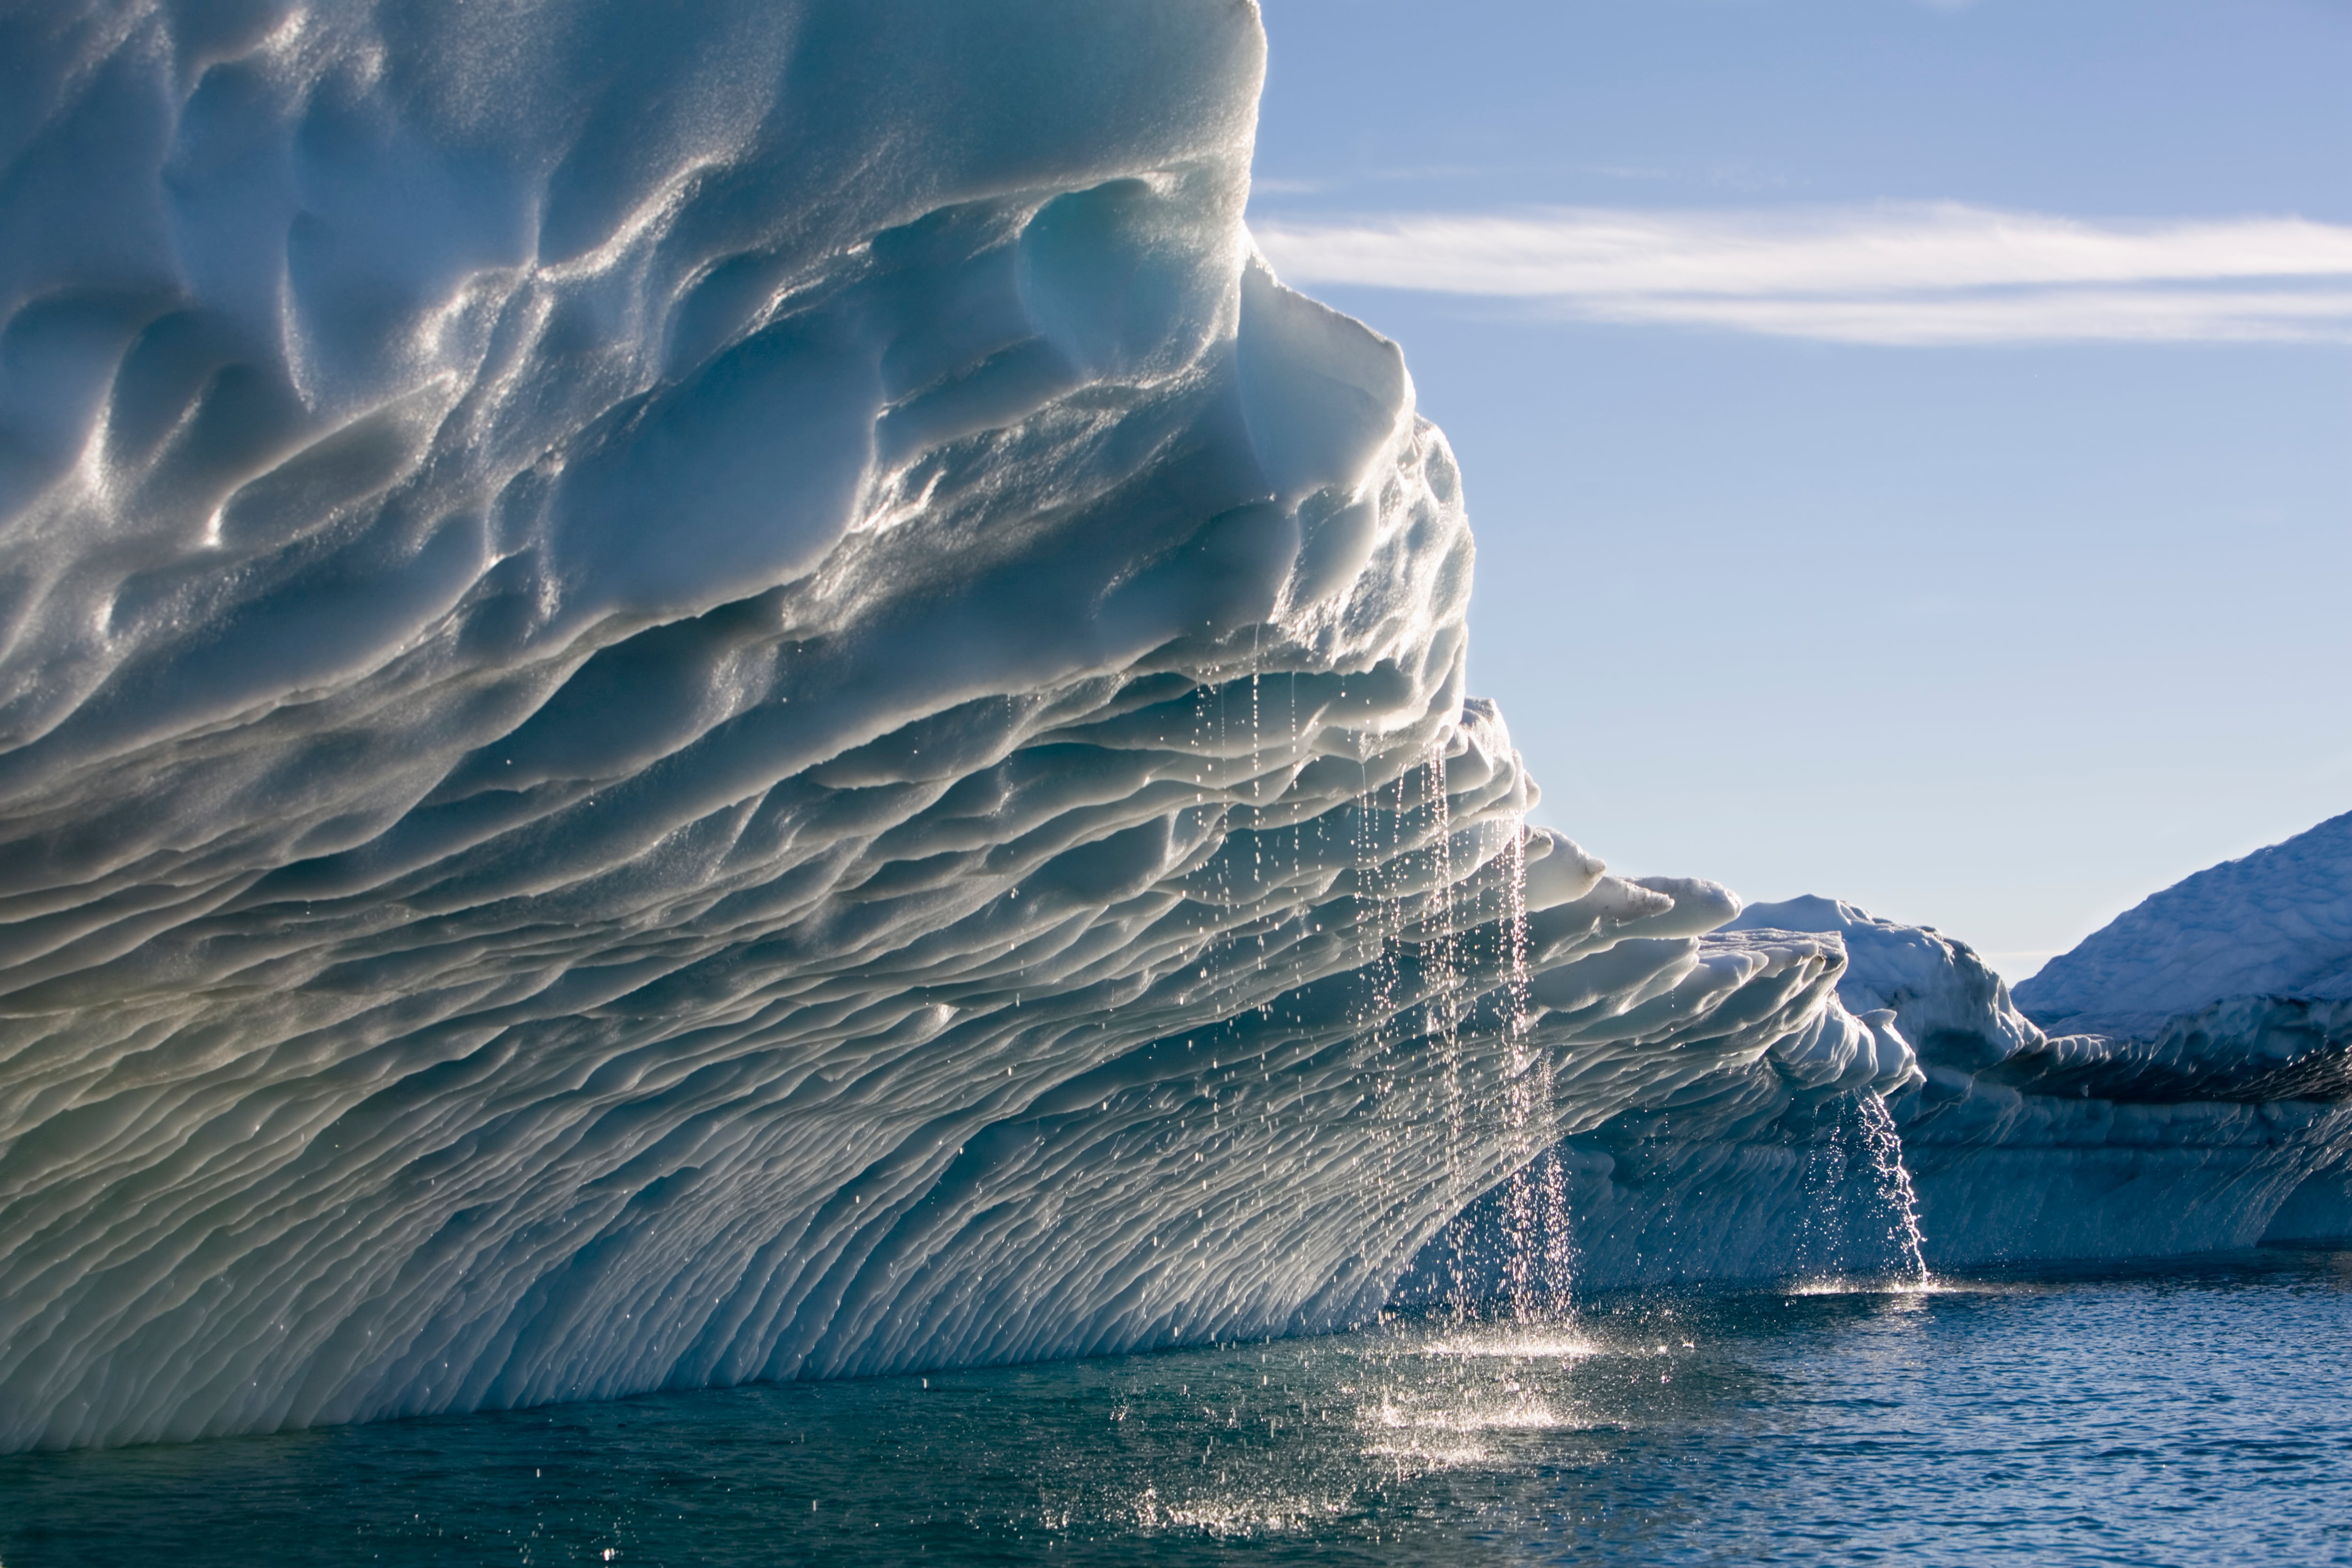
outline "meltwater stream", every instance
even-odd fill
[[[2266,1250],[2062,1279],[2020,1274],[1937,1279],[1933,1289],[1834,1288],[1604,1299],[1562,1324],[1397,1319],[1355,1335],[943,1374],[761,1386],[131,1449],[22,1455],[0,1460],[0,1560],[9,1568],[94,1564],[570,1563],[737,1565],[824,1563],[1360,1561],[1419,1563],[2352,1563],[2352,1252]]]

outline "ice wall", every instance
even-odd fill
[[[1498,717],[1460,687],[1471,548],[1455,468],[1391,343],[1277,284],[1240,227],[1263,37],[1247,4],[1061,1],[87,0],[0,16],[0,1447],[123,1442],[714,1384],[1094,1352],[1344,1321],[1368,1311],[1437,1227],[1559,1133],[1730,1076],[1760,1094],[1906,1075],[1909,1058],[1837,1006],[1834,937],[1709,933],[1738,908],[1711,883],[1623,880],[1520,816],[1533,795]]]

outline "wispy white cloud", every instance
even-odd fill
[[[1940,204],[1769,210],[1652,211],[1574,208],[1486,215],[1393,215],[1352,218],[1259,217],[1253,232],[1278,272],[1298,284],[1363,285],[1517,300],[1546,312],[1594,320],[1675,323],[1854,342],[1912,344],[2078,341],[2352,341],[2352,227],[2284,217],[2135,223],[2105,222]]]

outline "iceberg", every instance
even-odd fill
[[[2263,996],[2316,1004],[2352,1002],[2352,813],[2346,813],[2273,847],[2202,870],[2153,895],[2051,963],[2018,988],[2019,1004],[2043,1026],[2151,1040],[2175,1020],[2232,999]]]
[[[12,87],[0,118],[0,1448],[130,1443],[776,1379],[893,1373],[1291,1332],[1362,1321],[1388,1302],[1883,1264],[1898,1121],[1938,1258],[2084,1247],[2056,1182],[2088,1193],[2125,1165],[2190,1171],[2130,1246],[2332,1223],[2345,1098],[2304,1041],[2341,997],[2265,979],[2168,1033],[2043,1035],[1962,944],[1818,900],[1756,909],[1702,879],[1622,877],[1526,814],[1538,798],[1498,711],[1464,689],[1472,542],[1460,476],[1393,343],[1281,284],[1242,225],[1264,35],[1240,0],[1108,7],[1071,0],[67,0],[0,18]]]
[[[1738,901],[1706,881],[1624,879],[1524,816],[1535,796],[1499,714],[1462,689],[1472,545],[1458,473],[1393,344],[1276,281],[1241,225],[1264,41],[1254,7],[1226,0],[1110,7],[1067,0],[559,0],[87,1],[15,10],[0,148],[0,1447],[127,1443],[717,1384],[1097,1352],[1360,1321],[1454,1215],[1569,1133],[1734,1082],[1759,1102],[1915,1077],[1908,1048],[1839,1004],[1836,935],[1723,931]]]

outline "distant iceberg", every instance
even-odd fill
[[[2180,1018],[2222,1003],[2258,996],[2318,1004],[2352,1002],[2352,813],[2346,813],[2273,847],[2202,870],[2153,895],[2040,971],[2018,988],[2018,1004],[2044,1026],[2151,1041]]]

